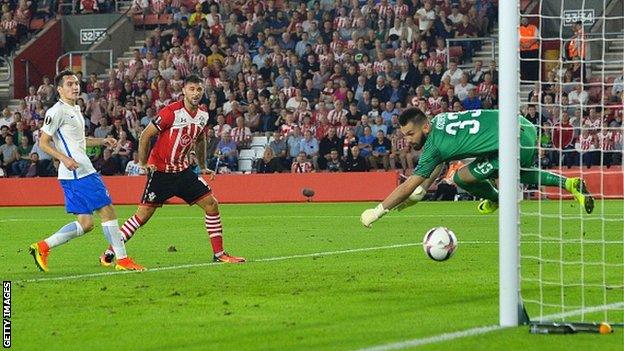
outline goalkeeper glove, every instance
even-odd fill
[[[426,194],[426,190],[420,186],[418,186],[410,195],[407,199],[397,206],[396,208],[398,211],[402,211],[407,208],[415,204],[423,199]]]
[[[360,219],[362,224],[366,227],[369,228],[371,227],[372,223],[376,221],[390,211],[382,207],[384,206],[380,203],[379,205],[372,209],[368,209],[363,212]]]

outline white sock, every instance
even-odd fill
[[[74,238],[75,238],[84,234],[84,231],[79,222],[75,221],[65,225],[52,235],[45,240],[50,249],[63,244]]]
[[[101,225],[105,236],[108,241],[112,247],[117,260],[122,259],[127,257],[126,249],[121,237],[121,231],[120,233],[117,219],[116,219],[105,222],[102,222]]]

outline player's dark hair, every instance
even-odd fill
[[[417,125],[420,125],[427,121],[427,117],[420,109],[416,108],[408,108],[402,112],[399,116],[399,123],[401,126],[405,126],[409,123],[412,122]]]
[[[64,77],[68,76],[72,76],[76,74],[71,70],[68,69],[60,72],[56,75],[54,79],[55,87],[61,87],[64,81]]]
[[[184,83],[185,85],[189,83],[201,84],[203,83],[202,79],[198,76],[194,74],[190,74],[192,75],[189,75],[185,78]]]

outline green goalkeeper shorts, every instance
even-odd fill
[[[520,168],[529,168],[533,166],[535,161],[535,155],[537,151],[537,133],[536,128],[531,122],[520,116]],[[494,179],[498,178],[499,163],[498,152],[479,157],[469,164],[468,168],[470,172],[475,178],[479,180]]]

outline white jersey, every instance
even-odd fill
[[[72,171],[66,168],[61,161],[58,171],[58,179],[79,179],[89,175],[95,173],[96,171],[86,153],[85,122],[78,105],[72,106],[65,103],[59,100],[54,106],[47,110],[42,131],[53,138],[54,144],[59,151],[75,160],[79,165],[77,169]]]
[[[125,172],[128,176],[133,176],[144,175],[145,171],[138,163],[133,160],[131,160],[127,163],[126,167]]]

